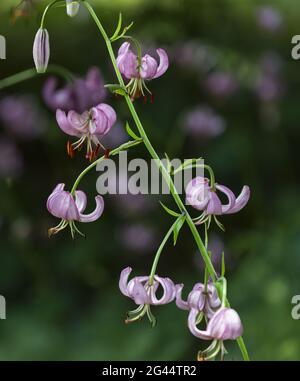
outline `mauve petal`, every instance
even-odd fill
[[[128,43],[123,43],[120,48],[119,51],[117,59],[117,65],[121,73],[128,79],[130,79],[134,77],[138,77],[138,72],[137,67],[138,63],[136,54],[133,53],[130,49],[130,44]]]
[[[195,290],[194,290],[189,293],[188,300],[188,304],[190,308],[191,309],[195,309],[199,311],[202,311],[204,308],[206,300],[206,296],[204,293],[204,287],[203,285],[203,289]]]
[[[189,310],[189,307],[188,302],[183,300],[182,297],[182,290],[184,286],[183,284],[178,284],[175,286],[176,294],[176,303],[177,307],[183,310]]]
[[[156,60],[152,57],[150,55],[146,54],[142,59],[140,71],[140,74],[141,78],[145,79],[149,79],[147,80],[154,78],[155,74],[156,74],[158,65]]]
[[[208,295],[208,299],[209,305],[213,308],[217,308],[221,306],[221,301],[218,295],[218,293],[215,286],[214,287],[213,283],[208,283],[207,287]]]
[[[228,204],[224,205],[222,205],[222,213],[224,213],[224,214],[232,208],[235,204],[236,200],[235,196],[231,190],[225,186],[216,184],[216,189],[217,189],[226,195],[228,199]]]
[[[93,133],[97,135],[103,135],[109,132],[113,125],[115,124],[117,117],[115,110],[110,106],[106,104],[102,103],[104,104],[99,104],[99,105],[92,109],[92,117],[95,128]]]
[[[241,193],[237,198],[234,206],[229,210],[225,213],[228,214],[236,213],[239,211],[243,208],[245,207],[249,200],[250,196],[250,189],[248,186],[244,186]]]
[[[77,208],[80,213],[84,211],[86,207],[87,203],[87,198],[86,194],[82,191],[81,192],[80,190],[75,192],[75,201]]]
[[[59,126],[62,131],[68,135],[73,136],[78,136],[78,132],[77,129],[75,129],[68,119],[65,112],[59,109],[56,112],[56,119]]]
[[[190,181],[187,186],[186,189],[186,204],[188,204],[194,207],[195,209],[200,210],[204,210],[206,207],[209,201],[210,190],[209,185],[208,179],[204,178],[205,177],[198,176]]]
[[[158,68],[153,78],[157,78],[163,75],[167,70],[169,66],[169,61],[168,56],[164,49],[159,48],[158,50],[157,48],[157,53],[159,56],[160,60]]]
[[[191,333],[195,336],[201,339],[206,340],[211,340],[212,338],[209,333],[208,330],[204,331],[205,330],[199,330],[196,325],[196,321],[199,311],[195,309],[191,309],[189,313],[188,320],[188,327]]]
[[[72,110],[68,112],[67,118],[71,126],[73,127],[74,131],[77,131],[78,135],[80,135],[85,132],[86,132],[86,127],[89,120],[89,113],[90,112],[86,111],[80,114],[76,112],[73,110]]]
[[[92,222],[98,219],[102,214],[104,210],[104,200],[102,196],[99,195],[95,197],[96,203],[96,207],[94,211],[89,214],[85,214],[79,213],[79,221],[82,222],[86,223],[88,222]]]
[[[207,330],[211,336],[215,339],[224,341],[225,340],[235,340],[242,335],[243,331],[243,327],[239,316],[236,311],[230,308],[222,308],[216,312],[209,322],[207,328]]]
[[[50,213],[56,217],[69,221],[73,221],[78,220],[79,214],[74,200],[70,192],[64,191],[57,191],[51,194],[48,199],[47,204],[47,208]]]
[[[128,291],[127,287],[128,281],[129,276],[132,270],[132,268],[131,267],[127,267],[121,271],[119,282],[119,286],[120,290],[121,291],[123,295],[128,296]]]
[[[206,208],[206,213],[209,215],[221,215],[222,213],[222,205],[220,200],[216,193],[214,191],[210,191],[210,199]]]
[[[130,296],[134,301],[137,305],[149,304],[149,297],[146,291],[144,286],[138,281],[135,280],[134,285],[132,290],[130,294]]]
[[[161,305],[169,303],[175,298],[175,287],[173,282],[168,278],[162,278],[158,276],[153,277],[163,288],[164,293],[163,294],[160,299],[157,299],[153,287],[150,288],[150,300],[151,304],[156,305]]]

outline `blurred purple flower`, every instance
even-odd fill
[[[226,125],[224,119],[215,113],[214,110],[206,106],[198,107],[186,113],[183,122],[183,124],[185,131],[195,137],[206,138],[212,138],[222,134],[225,129]]]
[[[122,244],[126,249],[136,252],[148,252],[153,250],[156,244],[157,239],[156,234],[153,228],[144,225],[140,223],[134,223],[136,224],[127,225],[123,227],[119,233],[119,238]]]
[[[151,80],[162,76],[167,70],[169,66],[169,61],[167,53],[162,49],[160,48],[156,50],[159,57],[159,63],[151,56],[147,54],[140,58],[140,63],[137,55],[131,50],[131,46],[129,42],[124,42],[119,49],[118,53],[117,62],[118,67],[123,76],[130,81],[126,86],[130,94],[133,99],[140,97],[142,94],[145,98],[145,90],[151,94],[145,82],[147,80]]]
[[[260,27],[265,30],[271,32],[275,32],[279,30],[281,28],[282,24],[282,17],[278,10],[270,6],[261,6],[257,11],[257,21]]]
[[[46,125],[46,119],[39,109],[34,98],[29,95],[9,95],[0,100],[0,119],[7,131],[18,137],[25,139],[31,139],[38,136],[44,132]]]
[[[255,88],[258,96],[262,101],[266,102],[270,102],[279,100],[282,96],[284,92],[284,87],[283,82],[281,76],[281,62],[280,58],[277,54],[273,53],[266,53],[263,57],[261,61],[260,68],[260,73],[255,84]]]
[[[235,94],[238,89],[238,83],[236,79],[229,73],[223,72],[213,72],[208,75],[205,82],[205,85],[207,89],[213,96],[221,98],[226,98],[230,97]]]
[[[94,211],[89,214],[83,214],[87,204],[87,198],[85,193],[79,190],[75,192],[75,197],[69,192],[64,190],[65,184],[59,183],[55,188],[47,200],[47,209],[52,215],[61,219],[61,222],[56,227],[50,228],[48,232],[50,236],[57,233],[69,225],[71,230],[72,238],[75,232],[82,234],[75,225],[75,221],[86,223],[95,221],[102,215],[104,208],[104,202],[103,197],[99,195],[95,197],[96,203],[96,207]]]
[[[212,68],[216,62],[216,58],[212,50],[208,47],[196,41],[189,41],[175,46],[173,50],[173,59],[179,67],[180,66],[186,70],[188,68],[198,70],[202,72],[206,72]]]
[[[4,178],[9,177],[15,178],[22,174],[23,167],[23,159],[21,154],[15,144],[11,141],[5,137],[0,137],[0,177]]]
[[[43,98],[48,107],[54,111],[58,109],[65,111],[75,110],[76,112],[81,113],[93,107],[102,102],[106,96],[106,89],[104,88],[104,84],[101,73],[97,67],[93,67],[89,69],[85,78],[78,78],[72,83],[60,88],[57,87],[58,82],[55,77],[50,77],[46,82],[43,89]]]

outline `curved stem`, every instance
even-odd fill
[[[75,181],[73,186],[71,190],[71,194],[74,196],[76,190],[80,182],[85,175],[100,162],[104,160],[106,158],[104,154],[103,156],[99,158],[96,160],[82,171]],[[130,141],[127,142],[114,149],[110,152],[110,156],[113,156],[117,154],[122,151],[139,144],[143,141],[142,140],[141,138],[140,140]]]
[[[153,282],[154,277],[156,272],[156,270],[161,253],[162,252],[165,245],[173,231],[178,221],[178,220],[182,218],[182,215],[180,215],[175,221],[168,231],[161,243],[156,253],[152,266],[149,278],[149,284],[150,286]]]
[[[41,21],[40,27],[43,28],[44,26],[45,18],[47,13],[53,5],[57,4],[58,3],[62,3],[64,2],[65,4],[65,1],[61,0],[55,0],[53,1],[47,5],[44,11],[42,16]]]
[[[169,173],[161,161],[150,141],[144,129],[129,95],[125,94],[124,97],[133,119],[147,149],[152,158],[155,160],[164,179],[167,183],[174,200],[181,212],[186,215],[186,221],[196,242],[198,248],[201,254],[210,275],[215,284],[217,277],[216,273],[206,249],[202,241],[198,231],[192,219],[180,197],[171,178]],[[112,46],[108,36],[100,21],[92,7],[86,0],[81,1],[86,7],[98,28],[105,42],[114,70],[120,85],[125,86],[122,76],[118,68],[116,60]],[[238,341],[244,360],[248,360],[249,358],[242,338],[240,337]]]
[[[6,88],[35,77],[41,75],[39,74],[38,74],[35,68],[30,68],[32,69],[27,69],[18,73],[5,78],[1,80],[0,81],[0,90]],[[51,73],[59,75],[65,79],[69,82],[71,82],[74,78],[73,74],[63,67],[58,65],[53,65],[53,64],[48,66],[47,73]]]

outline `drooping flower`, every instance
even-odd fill
[[[217,291],[215,287],[211,282],[206,285],[200,283],[195,284],[186,301],[183,300],[181,295],[184,284],[176,285],[176,304],[178,308],[185,310],[189,310],[194,309],[202,313],[209,319],[214,315],[216,311],[220,308],[221,304]]]
[[[48,230],[49,236],[57,233],[69,225],[71,230],[72,238],[76,232],[82,235],[75,224],[76,221],[86,223],[95,221],[102,215],[104,208],[104,201],[102,196],[98,195],[95,197],[96,203],[96,207],[94,211],[89,214],[82,214],[86,208],[87,200],[86,194],[82,191],[76,191],[74,196],[68,191],[64,191],[65,184],[59,183],[55,188],[47,200],[47,209],[52,215],[61,219],[61,222],[56,226]]]
[[[40,28],[37,32],[34,40],[33,49],[33,56],[36,69],[38,73],[45,73],[47,69],[50,55],[50,51],[49,36],[48,31],[44,28]]]
[[[201,330],[197,328],[197,320],[199,312],[195,309],[191,309],[188,319],[188,326],[191,333],[195,336],[201,339],[206,340],[216,340],[220,341],[231,340],[235,340],[242,335],[243,331],[243,327],[240,318],[238,314],[234,309],[222,307],[215,313],[209,321],[207,325],[206,330]]]
[[[91,67],[84,78],[76,78],[73,83],[67,85],[61,88],[58,88],[58,83],[57,78],[53,77],[47,79],[43,88],[43,98],[47,106],[54,111],[58,109],[65,111],[75,110],[76,112],[81,113],[91,108],[104,101],[106,95],[106,91],[100,70],[96,67]]]
[[[232,191],[224,185],[215,184],[212,188],[209,183],[209,179],[199,176],[190,181],[186,188],[186,203],[194,208],[204,212],[195,220],[197,225],[211,220],[211,216],[213,216],[218,225],[222,228],[222,226],[218,221],[216,217],[217,216],[225,214],[231,214],[239,212],[247,204],[250,197],[250,189],[248,186],[244,186],[239,196],[236,198]],[[217,194],[217,190],[226,196],[228,201],[226,204],[222,204],[221,200]]]
[[[104,148],[99,139],[102,136],[108,133],[116,121],[116,114],[113,108],[106,104],[102,103],[81,114],[79,114],[72,110],[67,113],[59,109],[56,112],[56,117],[59,127],[68,135],[77,137],[79,139],[72,144],[68,141],[67,150],[69,155],[73,158],[74,150],[81,149],[84,142],[87,141],[87,148],[86,157],[91,161],[96,157],[99,151],[100,147]]]
[[[132,267],[127,267],[120,273],[119,287],[123,295],[124,295],[132,299],[139,306],[136,310],[128,312],[128,316],[125,322],[128,323],[141,319],[146,313],[152,325],[154,326],[156,322],[155,318],[152,314],[150,308],[151,305],[162,305],[167,304],[173,301],[175,297],[175,286],[171,279],[167,278],[162,278],[157,275],[151,280],[149,276],[141,276],[135,277],[128,282],[128,278],[132,270]],[[163,294],[159,299],[156,294],[160,285],[163,290]]]
[[[123,76],[130,81],[128,83],[126,87],[130,95],[134,99],[144,95],[145,98],[145,89],[150,94],[152,94],[145,82],[162,76],[167,71],[169,64],[168,56],[164,49],[160,48],[156,50],[160,60],[159,63],[151,56],[147,54],[142,57],[140,57],[131,50],[130,42],[124,42],[119,49],[118,53],[117,62],[118,67]]]
[[[9,95],[0,100],[0,119],[8,133],[12,134],[17,137],[28,140],[38,137],[44,131],[46,124],[45,116],[41,112],[36,103],[36,101],[31,95]]]
[[[213,138],[223,133],[225,129],[226,125],[224,120],[222,117],[215,113],[215,111],[209,107],[205,106],[200,106],[186,113],[184,118],[183,123],[184,128],[187,133],[194,137],[205,138]]]
[[[77,14],[79,10],[80,5],[78,1],[70,0],[66,0],[66,4],[67,14],[71,17],[75,17]]]

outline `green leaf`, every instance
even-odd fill
[[[137,140],[142,139],[137,135],[136,135],[132,129],[130,127],[127,121],[126,124],[126,128],[125,126],[127,134],[135,140]]]
[[[161,202],[159,202],[160,204],[168,214],[174,217],[179,217],[180,215],[180,214],[170,209]]]
[[[113,35],[110,39],[112,41],[114,41],[118,36],[122,26],[122,15],[123,14],[119,13],[119,17],[117,27]]]
[[[184,215],[182,215],[180,219],[179,217],[178,220],[174,227],[173,234],[173,238],[174,246],[176,245],[179,233],[186,219],[186,216]]]
[[[225,255],[223,250],[222,254],[222,258],[221,277],[224,277],[225,275]]]
[[[123,96],[127,95],[127,92],[125,87],[118,84],[106,84],[104,87],[108,89],[111,92],[115,94],[121,95]]]

